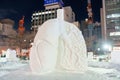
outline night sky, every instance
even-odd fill
[[[44,0],[0,0],[0,19],[9,18],[15,21],[15,25],[14,28],[17,29],[19,20],[21,19],[24,14],[25,17],[25,23],[24,27],[25,26],[27,30],[29,30],[31,26],[31,16],[34,11],[44,10]],[[87,19],[87,9],[86,11],[87,4],[87,0],[63,0],[65,6],[71,6],[76,15],[76,20],[80,21],[85,19],[86,17]],[[100,9],[102,6],[102,0],[91,0],[92,4],[94,19],[94,21],[100,21]]]

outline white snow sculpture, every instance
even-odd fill
[[[120,64],[120,50],[116,50],[115,52],[115,50],[111,52],[111,63],[116,64]]]
[[[56,70],[66,71],[70,71],[74,72],[75,71],[79,72],[83,72],[87,70],[87,61],[86,52],[87,54],[85,42],[81,32],[76,26],[72,24],[65,21],[61,21],[57,19],[47,20],[42,26],[40,26],[38,31],[35,37],[33,46],[32,46],[30,54],[30,66],[33,73],[38,73],[40,74],[50,72]]]
[[[9,61],[15,61],[19,59],[16,57],[16,51],[11,49],[7,49],[6,54],[6,59]]]

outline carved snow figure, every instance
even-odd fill
[[[87,69],[87,61],[86,52],[87,54],[85,42],[81,32],[76,26],[72,24],[65,21],[63,21],[56,19],[52,19],[47,21],[41,26],[40,26],[34,40],[34,43],[31,49],[30,56],[30,66],[33,73],[36,73],[41,74],[51,72],[57,70],[63,71],[80,72],[85,72]]]
[[[9,61],[17,61],[18,59],[16,56],[16,51],[12,49],[7,49],[6,54],[6,59]]]

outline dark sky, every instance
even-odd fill
[[[30,29],[31,25],[31,16],[34,11],[44,10],[44,5],[43,7],[44,3],[43,4],[44,0],[0,0],[0,19],[7,18],[9,18],[15,21],[15,28],[17,29],[19,19],[21,19],[24,14],[25,18],[25,25],[23,25],[27,28],[25,29]],[[71,6],[76,15],[76,20],[80,21],[81,20],[85,20],[83,19],[87,18],[87,9],[86,11],[87,4],[87,0],[63,0],[65,6]],[[94,17],[94,21],[100,21],[100,9],[102,6],[102,0],[91,0],[92,4],[93,11]]]

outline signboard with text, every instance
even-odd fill
[[[44,5],[50,5],[55,4],[59,4],[63,5],[63,4],[62,0],[44,0]]]

